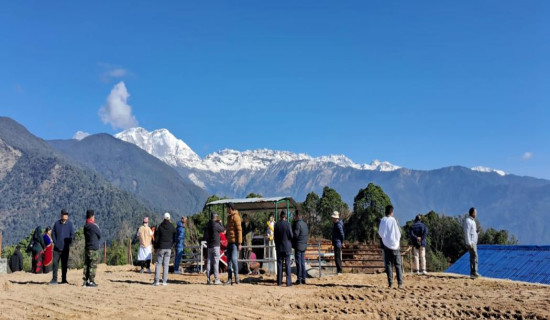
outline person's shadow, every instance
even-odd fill
[[[137,284],[144,285],[152,286],[153,283],[150,281],[127,280],[109,280],[110,282],[115,283]],[[181,280],[171,280],[171,279],[167,281],[167,283],[172,284],[191,284],[190,282]]]

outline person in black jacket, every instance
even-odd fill
[[[287,221],[287,216],[284,210],[281,213],[280,221],[275,224],[274,232],[274,236],[275,244],[277,252],[277,283],[280,287],[282,284],[282,269],[283,261],[285,261],[286,267],[286,281],[287,287],[292,286],[291,273],[290,260],[290,256],[292,252],[292,245],[293,233],[290,225]]]
[[[214,285],[221,285],[222,283],[219,279],[219,271],[220,249],[220,234],[226,230],[218,218],[218,213],[213,213],[212,218],[206,226],[204,238],[207,243],[208,253],[207,268],[206,272],[207,278],[207,284],[211,283],[210,278],[213,272],[214,275]]]
[[[23,269],[23,256],[21,252],[20,251],[20,247],[21,246],[17,245],[14,252],[11,257],[10,259],[9,266],[12,273],[15,272],[22,271]]]
[[[83,286],[88,287],[97,287],[95,280],[97,265],[99,258],[99,242],[101,238],[101,233],[99,228],[95,222],[95,215],[93,210],[86,210],[86,223],[84,227],[85,247],[85,256],[84,275],[83,279],[84,281]]]
[[[427,242],[428,229],[422,221],[421,222],[422,215],[416,215],[415,221],[410,230],[410,238],[412,245],[413,243],[414,251],[413,249],[416,270],[416,274],[420,274],[419,261],[420,259],[423,274],[427,275],[425,254],[426,250]]]
[[[57,285],[59,260],[61,259],[62,265],[62,280],[61,284],[68,284],[66,276],[67,274],[69,255],[69,249],[74,239],[74,228],[72,222],[68,220],[68,213],[65,209],[61,209],[61,219],[55,223],[52,229],[52,239],[54,243],[53,258],[53,277],[50,283],[52,285]]]
[[[334,250],[335,262],[338,276],[342,274],[342,249],[344,246],[344,242],[345,236],[342,222],[339,217],[339,212],[335,210],[331,216],[333,222],[332,235],[332,243]]]
[[[167,284],[167,278],[169,269],[169,265],[171,253],[171,249],[176,241],[176,228],[172,224],[170,220],[170,215],[167,211],[164,215],[164,219],[162,223],[156,228],[155,233],[155,246],[157,257],[155,268],[155,276],[153,285],[158,286],[159,284],[160,270],[163,266],[163,285],[166,286]]]
[[[293,241],[294,246],[296,263],[297,275],[297,279],[296,283],[297,285],[306,283],[306,277],[307,277],[305,265],[305,251],[307,250],[308,234],[308,228],[307,224],[303,221],[301,213],[296,212],[296,218],[293,224],[293,232],[294,236]]]

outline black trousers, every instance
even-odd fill
[[[334,246],[334,252],[336,268],[337,269],[337,273],[342,273],[342,248],[340,247]]]
[[[290,256],[291,255],[284,252],[277,252],[277,283],[278,285],[282,285],[283,268],[283,261],[285,264],[286,282],[287,286],[291,286],[292,284],[291,275]]]
[[[66,282],[67,280],[66,276],[67,276],[68,263],[69,255],[69,250],[70,249],[66,248],[62,251],[58,251],[54,249],[53,252],[53,279],[51,280],[57,281],[58,277],[58,273],[59,261],[61,258],[62,270],[62,282]]]

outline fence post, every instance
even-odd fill
[[[106,240],[104,243],[104,252],[103,257],[103,261],[106,265],[106,255],[107,249]]]
[[[318,244],[318,268],[319,278],[321,278],[321,242],[319,239]]]
[[[0,257],[1,259],[2,251],[2,231],[0,228]]]
[[[128,239],[128,264],[133,265],[133,257],[131,247],[131,239]]]

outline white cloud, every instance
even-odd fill
[[[103,123],[111,125],[113,129],[127,129],[138,126],[138,122],[134,115],[132,115],[132,108],[127,102],[130,95],[127,90],[124,82],[120,82],[114,86],[106,100],[106,104],[100,108],[99,113],[98,113]]]
[[[130,74],[128,70],[119,66],[113,65],[106,63],[101,63],[101,62],[97,64],[99,65],[103,70],[100,77],[103,82],[107,83],[114,79],[119,79],[129,75]]]
[[[85,138],[90,135],[88,132],[78,131],[73,135],[72,139],[81,140]]]
[[[522,157],[522,160],[525,161],[531,159],[533,157],[533,153],[531,152],[525,152]]]

